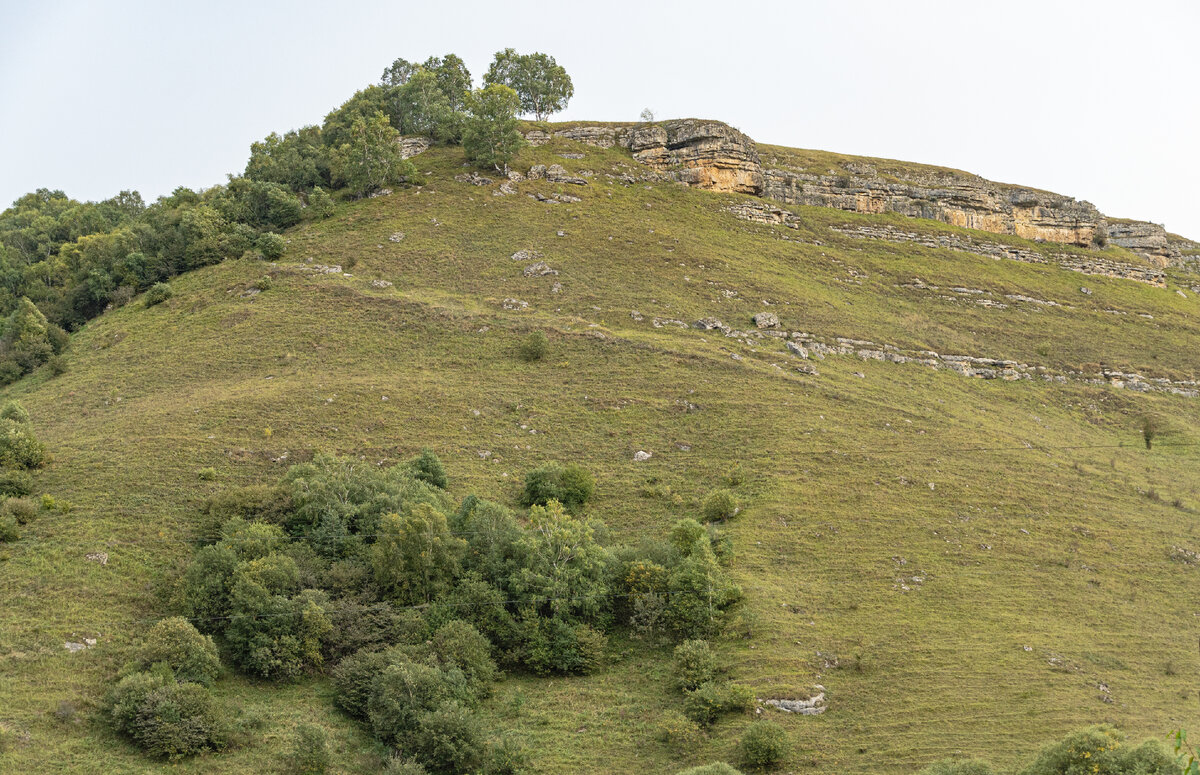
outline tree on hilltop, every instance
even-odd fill
[[[573,85],[570,77],[562,66],[558,65],[553,57],[540,52],[521,55],[510,47],[496,54],[493,62],[484,78],[485,84],[500,84],[508,86],[516,91],[520,99],[521,112],[526,114],[533,113],[537,121],[542,121],[549,115],[563,110],[573,95]]]
[[[512,88],[499,84],[491,84],[471,94],[469,103],[470,115],[465,124],[462,141],[468,160],[479,166],[500,169],[505,168],[524,141],[517,127],[516,114],[520,107],[520,99]]]

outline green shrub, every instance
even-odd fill
[[[139,659],[144,667],[157,663],[164,663],[171,668],[177,680],[211,686],[220,672],[220,660],[215,646],[211,637],[198,632],[191,622],[181,617],[171,617],[159,621],[150,631],[139,653]]]
[[[273,282],[272,278],[268,275],[264,275],[257,280],[251,286],[261,292],[264,292],[271,289]]]
[[[197,551],[185,572],[179,588],[180,603],[187,615],[200,623],[201,628],[210,631],[219,629],[220,619],[228,614],[230,606],[229,596],[233,575],[238,563],[238,556],[229,546],[212,545],[202,547]]]
[[[411,460],[409,464],[416,479],[427,483],[444,491],[448,485],[448,479],[442,463],[433,451],[428,448],[423,448],[417,457]]]
[[[738,514],[739,508],[736,500],[732,492],[726,489],[717,489],[710,493],[706,499],[703,508],[703,518],[709,522],[729,520]]]
[[[1160,741],[1150,739],[1138,746],[1126,746],[1121,731],[1109,726],[1093,726],[1070,734],[1060,741],[1044,748],[1033,763],[1021,771],[1019,775],[1075,775],[1080,772],[1092,775],[1175,775],[1180,772],[1179,766]]]
[[[45,461],[45,449],[43,444],[36,440],[28,423],[10,419],[0,418],[0,467],[11,469],[27,469],[40,467]]]
[[[402,758],[399,756],[393,756],[386,763],[383,770],[384,775],[428,775],[428,770],[420,763],[411,759]]]
[[[61,355],[56,354],[49,357],[46,362],[46,367],[52,376],[59,376],[67,372],[68,368],[66,359]]]
[[[441,626],[435,633],[432,639],[432,651],[439,663],[444,669],[455,668],[461,670],[473,691],[481,696],[486,696],[490,691],[490,685],[496,679],[497,673],[496,665],[491,656],[491,643],[470,624],[460,620],[453,620]]]
[[[657,728],[657,736],[659,740],[674,750],[680,752],[690,750],[703,738],[703,732],[695,721],[677,712],[670,711],[661,715]]]
[[[744,762],[753,767],[762,768],[771,767],[779,763],[787,753],[787,737],[783,728],[778,724],[769,720],[759,720],[750,724],[739,743],[739,750]]]
[[[333,669],[332,678],[336,693],[335,703],[353,717],[364,719],[368,716],[368,703],[373,691],[375,678],[397,659],[393,654],[385,651],[359,651],[344,659]]]
[[[485,750],[484,733],[481,723],[473,713],[453,702],[441,704],[437,709],[421,715],[412,740],[412,750],[415,756],[429,772],[441,775],[456,775],[460,773],[475,772],[483,760]]]
[[[928,766],[921,770],[917,775],[993,775],[994,770],[988,762],[978,759],[944,759]]]
[[[690,768],[677,774],[679,775],[742,775],[742,773],[726,763],[720,762]]]
[[[19,402],[14,400],[6,402],[0,412],[0,419],[7,420],[11,420],[18,423],[28,423],[30,418],[27,412]]]
[[[173,297],[173,291],[170,285],[164,282],[157,282],[148,289],[144,296],[144,305],[148,308],[162,303]]]
[[[491,744],[488,748],[483,769],[484,775],[521,775],[525,770],[529,759],[525,746],[517,739],[510,736],[504,736]]]
[[[684,641],[674,649],[675,680],[683,690],[694,690],[703,684],[713,680],[716,676],[718,665],[716,656],[712,651],[707,641],[698,639]]]
[[[534,469],[526,475],[523,497],[523,504],[527,506],[545,505],[552,500],[558,501],[570,512],[575,513],[585,505],[592,495],[594,488],[594,480],[591,474],[581,466],[574,464],[563,465],[556,462],[551,462]]]
[[[746,710],[754,704],[754,694],[749,688],[730,684],[722,684],[711,680],[702,684],[694,690],[687,693],[685,701],[685,714],[697,723],[706,726],[712,724],[720,715]]]
[[[216,469],[213,467],[205,467],[197,471],[198,478],[202,481],[215,481],[218,475]]]
[[[318,219],[330,216],[334,210],[334,203],[332,197],[323,189],[319,186],[315,186],[308,196],[308,203],[310,212]]]
[[[0,496],[17,497],[27,496],[32,492],[33,486],[32,476],[24,470],[0,470]]]
[[[135,673],[124,678],[106,697],[105,706],[110,720],[117,731],[127,736],[151,755],[175,760],[201,752],[224,748],[227,732],[218,715],[208,691],[197,683],[177,683],[167,670]]]
[[[244,670],[264,678],[289,680],[322,666],[324,644],[333,628],[322,605],[328,599],[324,592],[307,590],[291,598],[273,592],[253,579],[256,572],[269,583],[276,583],[277,571],[288,569],[285,564],[276,562],[274,555],[264,559],[247,562],[243,566],[258,564],[258,568],[244,574],[242,566],[234,573],[235,580],[230,592],[230,620],[225,632],[225,639],[234,658]]]
[[[541,360],[548,354],[549,344],[546,334],[541,331],[536,331],[523,338],[518,349],[521,358],[527,362],[536,362]]]
[[[37,501],[30,498],[8,498],[0,509],[0,513],[12,516],[18,524],[23,525],[27,524],[35,519],[41,510]]]
[[[410,750],[421,719],[425,714],[433,711],[446,702],[471,699],[463,676],[456,672],[448,673],[429,665],[402,660],[388,665],[374,680],[367,703],[367,714],[375,735],[386,744],[405,750]]]
[[[16,518],[10,514],[0,513],[0,543],[14,542],[19,540],[20,535]]]
[[[266,259],[273,260],[279,258],[285,253],[287,242],[281,235],[272,232],[268,232],[263,234],[257,239],[256,246]]]
[[[297,728],[288,759],[288,772],[300,775],[325,775],[331,763],[331,758],[328,743],[328,736],[324,728],[313,724],[303,724]]]

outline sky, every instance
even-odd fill
[[[479,81],[497,50],[542,51],[554,56],[573,78],[576,95],[556,120],[635,120],[647,106],[661,119],[689,116],[725,120],[760,142],[914,161],[964,169],[994,180],[1046,189],[1091,201],[1107,215],[1162,222],[1171,230],[1200,240],[1200,99],[1200,3],[1195,0],[1007,0],[1003,3],[936,0],[889,0],[761,2],[502,2],[208,1],[204,3],[0,0],[0,207],[38,187],[58,188],[79,199],[104,199],[123,189],[138,189],[148,200],[180,186],[209,187],[244,169],[250,143],[270,133],[316,123],[358,89],[376,81],[390,61],[458,53]]]

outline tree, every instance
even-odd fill
[[[380,535],[372,548],[371,559],[377,584],[405,603],[425,603],[448,591],[460,569],[461,559],[466,547],[465,541],[452,535],[445,515],[428,504],[417,504],[407,515],[390,514],[383,517],[380,527]]]
[[[573,94],[573,84],[565,69],[556,63],[553,57],[540,52],[524,55],[517,54],[514,49],[508,48],[498,53],[484,78],[485,84],[502,84],[513,88],[519,96],[522,113],[533,113],[537,121],[543,121],[549,115],[564,109]]]
[[[461,133],[460,118],[442,87],[434,71],[421,67],[416,70],[406,82],[392,91],[391,104],[395,124],[402,134],[426,135],[443,142],[456,140]],[[462,102],[461,96],[457,101]]]
[[[390,124],[382,112],[377,112],[369,118],[356,117],[349,131],[349,140],[333,152],[333,163],[335,177],[353,193],[362,196],[415,173],[415,167],[402,157],[396,130]]]
[[[569,515],[557,501],[551,501],[545,506],[535,506],[530,509],[529,517],[530,525],[520,543],[526,555],[524,566],[510,580],[510,584],[523,605],[554,617],[596,619],[604,609],[608,592],[606,571],[610,556],[597,540],[592,525]]]
[[[384,70],[381,76],[380,85],[384,87],[394,87],[404,85],[420,67],[417,63],[411,62],[403,58],[397,58],[391,65]]]
[[[464,110],[469,96],[472,90],[472,76],[461,58],[451,53],[442,58],[432,57],[427,60],[422,67],[434,73],[439,88],[446,98],[452,110],[458,112]]]
[[[516,115],[521,107],[519,95],[511,88],[501,84],[491,84],[471,94],[469,102],[470,116],[465,122],[462,141],[468,160],[480,167],[506,168],[524,141],[517,127]]]

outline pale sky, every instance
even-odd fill
[[[375,81],[392,59],[459,53],[478,81],[497,49],[549,52],[571,73],[577,94],[559,120],[634,120],[645,106],[662,118],[692,116],[724,120],[762,142],[938,164],[1086,199],[1109,215],[1150,220],[1200,240],[1200,99],[1200,3],[1195,0],[1060,0],[981,2],[938,0],[860,0],[856,2],[596,2],[312,2],[72,2],[0,0],[0,208],[36,187],[60,188],[78,199],[102,199],[129,187],[151,199],[181,185],[205,188],[244,168],[250,143],[270,133],[315,123],[359,88]]]

